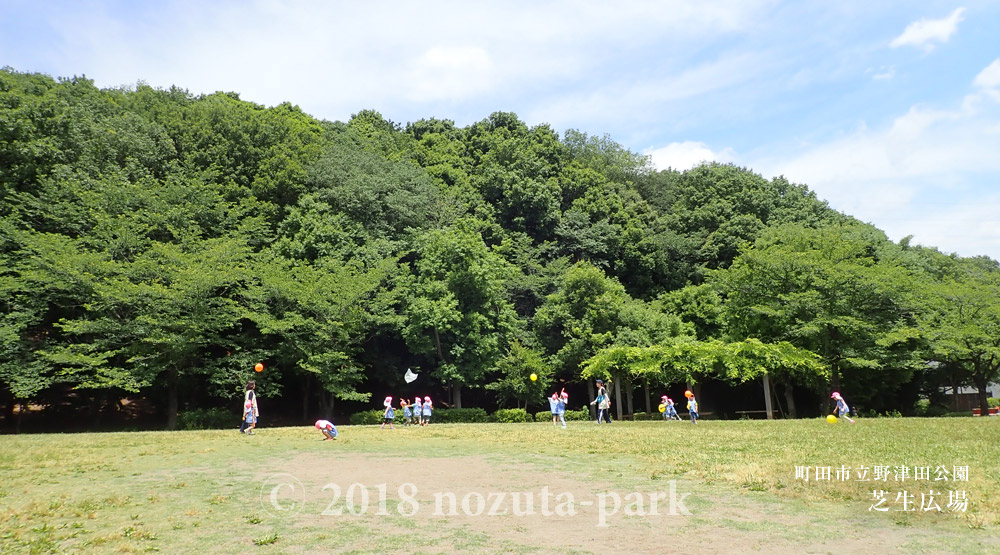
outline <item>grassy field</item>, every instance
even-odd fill
[[[832,425],[819,420],[676,422],[571,423],[565,431],[546,423],[434,425],[426,428],[341,427],[339,439],[325,442],[312,427],[263,429],[250,438],[234,431],[33,435],[0,437],[0,552],[296,552],[549,552],[609,552],[628,545],[637,552],[680,550],[687,553],[742,552],[995,552],[1000,532],[1000,418],[893,419],[884,418]],[[883,490],[885,512],[875,511],[873,490]],[[816,468],[830,470],[830,479],[815,480]],[[658,512],[651,507],[653,494],[660,494]],[[540,504],[548,497],[548,515]]]

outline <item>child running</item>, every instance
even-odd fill
[[[685,391],[685,395],[688,399],[687,408],[689,412],[692,423],[696,425],[699,417],[698,408],[698,403],[693,393],[689,391]]]
[[[679,421],[680,418],[676,410],[676,407],[674,402],[671,398],[667,397],[666,402],[665,418],[669,420],[675,420]]]
[[[550,410],[552,417],[553,425],[558,425],[559,413],[558,411],[559,397],[558,393],[554,392],[548,399],[550,406]]]
[[[565,388],[561,392],[556,406],[558,419],[561,423],[562,428],[566,428],[565,414],[566,406],[568,402],[568,395],[565,391]]]

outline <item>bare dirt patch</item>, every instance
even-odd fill
[[[328,458],[310,454],[300,455],[281,464],[281,471],[299,479],[305,491],[305,508],[297,516],[304,525],[330,525],[333,519],[362,519],[375,533],[400,528],[399,519],[419,520],[422,535],[436,529],[440,533],[461,531],[496,539],[491,545],[500,549],[500,541],[508,543],[507,548],[548,550],[557,548],[588,552],[605,552],[623,544],[626,537],[628,546],[640,552],[653,551],[684,526],[686,517],[680,513],[684,500],[672,507],[665,487],[653,508],[650,495],[658,492],[652,488],[636,492],[615,490],[608,485],[530,464],[519,465],[499,463],[480,456],[466,456],[442,458],[384,457],[372,455],[339,453]],[[365,485],[369,496],[368,509],[361,515],[350,514],[345,500],[349,489],[355,486],[353,508],[360,513],[360,489],[352,484]],[[388,517],[375,515],[378,510],[379,484],[385,484]],[[322,515],[323,510],[339,509],[345,514],[340,516]],[[337,484],[342,496],[333,504],[335,490],[325,484]],[[412,497],[417,505],[405,500],[401,493]]]
[[[781,506],[738,494],[706,495],[704,485],[656,481],[631,489],[576,475],[559,468],[481,456],[426,458],[338,452],[328,457],[311,453],[286,460],[271,469],[294,476],[301,482],[305,505],[296,515],[297,526],[335,529],[339,524],[361,525],[368,532],[349,548],[378,551],[390,537],[440,537],[438,543],[424,544],[417,552],[496,551],[562,551],[608,553],[625,549],[637,553],[661,552],[669,546],[684,546],[685,552],[698,553],[766,552],[791,553],[836,551],[843,528],[810,531],[810,517],[781,510]],[[906,542],[905,532],[889,529],[866,535],[865,548],[893,549]],[[361,510],[362,487],[368,491],[368,506]],[[379,515],[379,496],[385,497],[385,514]],[[650,494],[660,493],[654,508]],[[323,511],[340,511],[341,515],[323,515]],[[671,488],[676,503],[671,504]],[[327,484],[338,486],[339,493]]]

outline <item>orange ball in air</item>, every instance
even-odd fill
[[[254,368],[256,372],[262,372],[264,368],[264,365],[261,363],[257,363]]]

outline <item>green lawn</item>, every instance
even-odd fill
[[[341,427],[338,441],[324,441],[312,427],[261,429],[252,438],[227,431],[3,436],[0,444],[0,552],[171,552],[257,550],[263,552],[388,551],[599,552],[630,543],[637,550],[812,552],[847,550],[989,553],[1000,537],[1000,418],[891,419],[885,418],[830,425],[822,421],[705,421],[701,423],[625,422],[599,426],[592,422],[572,422],[564,431],[546,423],[437,425],[426,428]],[[538,502],[550,491],[552,507],[574,495],[578,511],[571,514],[541,514]],[[667,497],[660,501],[660,514],[651,514],[650,494],[681,494],[677,505],[691,514],[669,514]],[[532,514],[513,514],[512,493],[530,495],[536,504]],[[964,512],[948,506],[950,492],[964,492],[969,502]],[[458,514],[435,513],[450,493],[458,500]],[[871,511],[874,489],[884,490],[886,512]],[[968,481],[948,475],[957,467],[968,467]],[[886,480],[873,482],[878,466],[890,469]],[[814,481],[815,468],[832,472],[829,480]],[[810,467],[810,481],[796,477],[796,468]],[[912,497],[912,511],[902,511],[904,494]],[[840,467],[850,467],[850,479],[838,480]],[[619,510],[611,513],[615,496],[622,500]],[[925,467],[929,479],[913,479]],[[481,497],[486,504],[480,515],[476,504]],[[506,514],[490,512],[493,502]],[[901,467],[909,468],[900,482]]]

